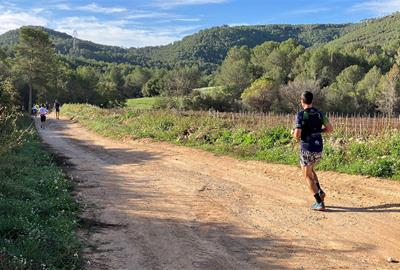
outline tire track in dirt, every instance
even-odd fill
[[[392,181],[327,172],[321,174],[321,180],[326,188],[328,211],[323,213],[312,212],[308,208],[312,201],[303,181],[298,168],[253,161],[242,161],[197,150],[148,140],[117,142],[93,134],[78,124],[68,120],[55,120],[50,117],[47,129],[38,131],[43,140],[56,154],[66,157],[71,166],[67,171],[76,183],[76,197],[85,207],[82,218],[87,228],[80,233],[86,245],[84,254],[88,261],[87,269],[301,269],[400,269],[400,265],[386,262],[387,257],[400,258],[400,183]]]

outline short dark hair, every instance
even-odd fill
[[[304,93],[303,91],[301,98],[304,103],[308,105],[312,104],[313,100],[313,93],[312,93],[309,91],[305,91]]]

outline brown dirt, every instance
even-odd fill
[[[328,172],[320,173],[321,182],[326,189],[328,212],[314,212],[308,209],[313,200],[306,188],[298,168],[253,161],[243,161],[202,151],[149,140],[118,142],[95,135],[76,123],[66,120],[55,120],[50,117],[47,129],[39,131],[44,142],[51,147],[56,154],[66,157],[69,165],[68,173],[76,183],[76,197],[85,208],[81,219],[87,230],[82,235],[86,247],[84,251],[88,269],[241,269],[400,269],[400,265],[387,262],[388,257],[400,258],[400,182]]]

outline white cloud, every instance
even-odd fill
[[[102,44],[108,45],[130,47],[156,46],[170,43],[178,39],[183,37],[184,34],[198,28],[197,26],[177,27],[166,27],[158,28],[154,27],[142,28],[136,28],[128,27],[129,22],[123,20],[111,21],[101,21],[94,17],[67,17],[56,22],[55,30],[72,34],[75,29],[78,33],[78,38],[91,41]]]
[[[153,12],[141,11],[137,11],[139,12],[135,12],[126,17],[126,19],[142,19],[161,18],[173,18],[177,17],[176,15],[168,13],[160,12]]]
[[[163,19],[161,20],[157,20],[155,21],[153,20],[152,23],[160,23],[181,22],[198,22],[202,19],[198,18],[189,18],[179,15],[171,13],[163,12],[141,11],[136,11],[125,17],[124,18],[129,20],[133,20],[152,19]]]
[[[308,8],[296,10],[290,11],[285,14],[293,15],[297,15],[312,14],[323,12],[329,11],[330,10],[329,8],[325,8],[321,7],[323,8]]]
[[[172,8],[180,6],[202,5],[211,4],[219,4],[228,2],[228,0],[172,0],[168,1],[164,0],[155,0],[152,5],[158,7],[166,9]]]
[[[353,11],[364,10],[369,11],[377,15],[384,15],[392,13],[398,11],[400,11],[400,0],[378,0],[380,1],[374,0],[366,1],[362,3],[353,6],[352,9]]]
[[[87,4],[89,5],[77,6],[71,6],[67,4],[63,3],[60,4],[57,4],[55,7],[60,10],[61,10],[84,11],[94,13],[99,13],[108,14],[119,13],[128,11],[126,8],[122,7],[106,7],[100,6],[95,3]]]
[[[32,14],[25,12],[18,12],[6,11],[1,13],[0,14],[0,34],[26,25],[34,25],[47,26],[49,22],[48,21],[48,20],[42,17]]]

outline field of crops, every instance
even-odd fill
[[[328,117],[337,131],[341,133],[343,137],[364,137],[374,135],[378,135],[398,130],[400,129],[400,117],[392,117],[381,115],[365,116],[355,115],[328,114]],[[190,112],[199,116],[210,115],[216,118],[221,118],[231,122],[233,125],[259,128],[264,127],[271,127],[282,126],[289,129],[293,128],[293,126],[295,115],[291,114],[256,113],[243,112],[239,113],[202,112],[201,112]]]

